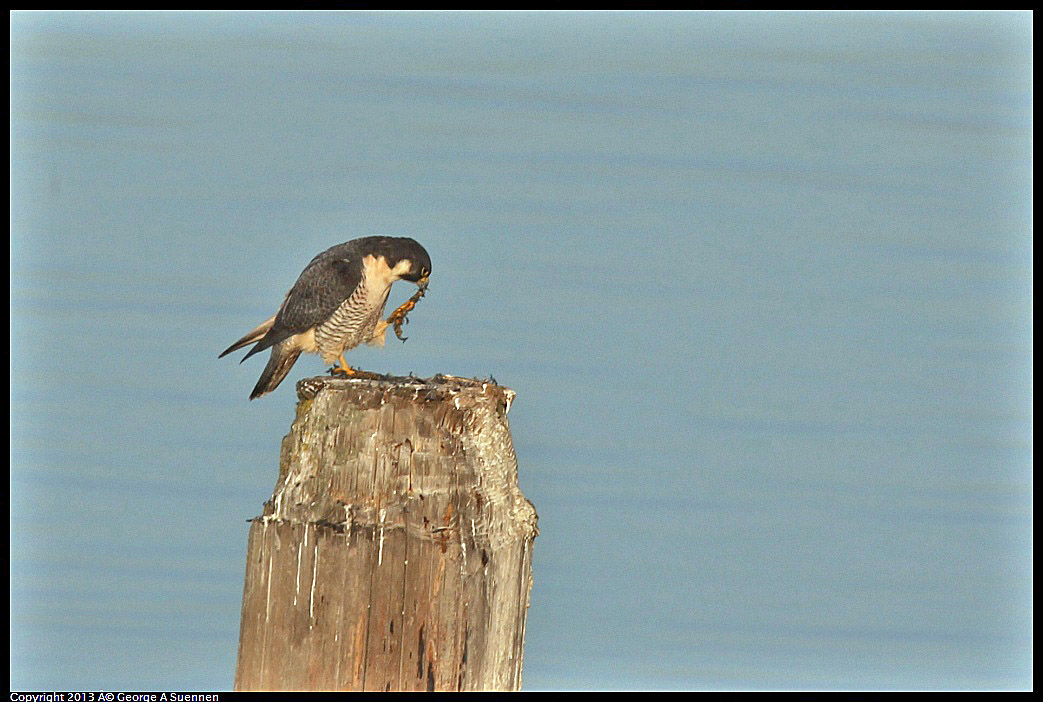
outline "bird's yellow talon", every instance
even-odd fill
[[[427,286],[426,279],[422,279],[417,291],[413,296],[395,310],[386,320],[387,324],[392,325],[397,338],[404,342],[408,338],[402,335],[402,325],[408,322],[407,314],[414,309],[418,301],[425,295]]]
[[[337,361],[339,365],[330,368],[329,371],[331,375],[341,375],[348,377],[355,375],[359,372],[351,368],[344,358],[343,353],[338,357]]]

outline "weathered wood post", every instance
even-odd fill
[[[531,559],[537,519],[534,508],[518,488],[516,459],[506,417],[515,392],[494,383],[438,376],[428,381],[411,378],[354,379],[312,378],[299,382],[296,420],[282,444],[280,473],[274,494],[250,528],[235,690],[518,690],[521,685],[525,621],[532,582]]]

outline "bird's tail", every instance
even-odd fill
[[[282,381],[288,373],[302,352],[300,348],[295,348],[285,341],[279,343],[272,347],[270,358],[250,396],[251,400],[256,399],[274,390]]]
[[[245,335],[221,353],[218,358],[220,358],[238,349],[242,348],[263,338],[273,326],[276,316],[274,315],[263,322],[257,327]]]

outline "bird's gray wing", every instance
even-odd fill
[[[243,360],[290,337],[307,331],[327,321],[341,304],[346,299],[355,291],[362,279],[363,271],[361,256],[353,248],[347,249],[341,244],[318,255],[305,269],[287,294],[271,328],[246,355]]]

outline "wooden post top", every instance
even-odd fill
[[[299,380],[296,387],[299,401],[313,400],[318,393],[325,389],[355,392],[371,396],[376,392],[413,399],[422,393],[426,396],[440,399],[455,395],[474,397],[486,396],[492,398],[502,398],[507,412],[516,394],[512,389],[498,384],[493,378],[484,379],[470,378],[441,374],[426,379],[413,376],[378,375],[366,373],[356,377],[315,376]]]
[[[337,530],[409,522],[420,514],[417,501],[450,499],[457,511],[463,510],[462,495],[473,495],[484,526],[491,518],[497,528],[490,530],[500,538],[532,538],[538,533],[536,512],[518,488],[518,465],[506,417],[516,392],[493,381],[441,375],[428,378],[365,375],[358,378],[316,377],[303,379],[296,384],[300,400],[291,431],[283,440],[280,474],[272,500],[266,503],[261,520],[286,520],[324,525]],[[432,523],[426,529],[440,528]]]

